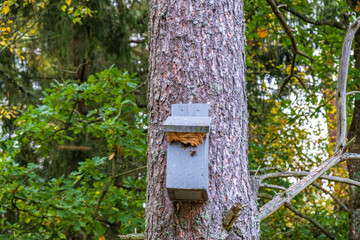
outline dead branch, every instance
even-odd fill
[[[241,209],[245,207],[245,205],[240,204],[242,203],[236,203],[238,204],[234,204],[229,211],[228,211],[223,220],[223,226],[226,231],[229,231],[232,227],[236,220],[240,215],[239,213]]]
[[[145,234],[129,234],[125,235],[118,235],[119,237],[119,239],[124,240],[141,240],[145,239]]]
[[[268,167],[260,168],[260,167],[256,170],[250,170],[248,171],[252,174],[259,172],[259,173],[261,172],[265,172],[275,170],[280,172],[283,171],[283,170],[278,167]],[[255,175],[257,175],[256,173]]]
[[[260,182],[261,182],[267,179],[277,178],[288,177],[304,177],[308,176],[311,172],[303,171],[295,172],[297,171],[292,171],[288,172],[282,172],[270,173],[262,175],[257,176],[255,179],[256,180]],[[333,176],[332,176],[324,174],[318,178],[321,179],[325,179],[325,180],[337,182],[355,186],[360,187],[360,182],[350,179]]]
[[[353,94],[355,94],[360,93],[360,91],[350,91],[352,92],[348,92],[347,91],[346,96]]]
[[[343,155],[343,161],[348,160],[360,160],[360,154],[354,153],[346,153],[344,154]]]
[[[281,190],[286,191],[286,188],[285,187],[271,184],[266,184],[262,183],[261,185],[260,183],[260,188],[269,188]]]
[[[333,198],[333,200],[337,202],[344,210],[350,213],[350,212],[347,206],[343,203],[342,203],[340,199],[338,198],[333,194],[329,191],[324,188],[320,185],[316,183],[313,183],[312,185],[321,190],[325,193],[329,195],[329,196]]]
[[[324,193],[329,195],[329,196],[333,198],[333,200],[337,202],[345,211],[349,212],[349,210],[347,206],[343,203],[342,203],[340,199],[338,198],[333,194],[329,191],[324,188],[320,185],[316,183],[312,183],[313,186],[319,189],[324,192]],[[260,188],[268,188],[277,189],[281,190],[286,191],[286,189],[285,187],[271,184],[260,184]]]
[[[118,177],[130,174],[134,172],[136,172],[147,168],[147,166],[144,166],[134,169],[121,173],[120,173],[116,175],[115,174],[115,178],[119,178]]]
[[[92,147],[85,146],[81,146],[65,145],[61,145],[57,148],[63,150],[78,151],[89,151],[93,149]]]
[[[285,4],[282,4],[278,5],[278,8],[280,8],[280,6],[284,9],[290,13],[294,15],[305,22],[315,25],[321,26],[325,25],[337,28],[342,30],[346,30],[347,28],[348,27],[344,24],[340,22],[338,22],[333,19],[324,19],[316,20],[309,17],[297,11]]]
[[[360,26],[360,17],[355,20],[355,23],[351,24],[346,33],[344,41],[342,47],[339,69],[337,84],[336,101],[337,126],[337,131],[336,146],[339,147],[345,144],[346,140],[347,133],[346,116],[346,87],[350,56],[351,52],[352,44],[355,34]]]
[[[319,229],[327,236],[331,239],[335,239],[335,237],[322,225],[316,220],[313,218],[301,212],[297,209],[291,204],[290,203],[286,203],[285,206],[286,207],[295,214],[300,217],[308,221],[318,228]],[[259,197],[265,198],[268,199],[273,199],[272,195],[263,193],[259,193]]]
[[[329,195],[329,196],[333,198],[333,200],[337,202],[344,210],[350,213],[348,207],[338,198],[333,194],[329,191],[324,188],[320,185],[314,182],[312,185],[317,188],[324,192],[324,193]],[[268,188],[277,189],[285,191],[286,189],[285,187],[271,184],[260,184],[260,188]]]
[[[288,203],[299,193],[309,186],[325,172],[338,163],[341,162],[342,158],[343,151],[355,142],[355,137],[347,143],[344,147],[340,146],[336,151],[333,156],[323,163],[312,172],[298,182],[294,184],[289,188],[285,191],[279,194],[266,204],[259,210],[259,218],[260,220],[264,219],[273,213],[286,203]]]

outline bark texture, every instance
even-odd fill
[[[349,240],[356,240],[360,239],[360,192],[358,187],[354,186],[350,186],[349,195],[349,208],[350,212],[349,231]],[[348,139],[357,136],[356,142],[349,150],[350,153],[360,153],[360,101],[355,99],[355,104],[352,121],[348,133]],[[347,165],[350,179],[360,181],[360,160],[348,160]],[[355,60],[355,67],[360,70],[360,34],[358,31],[355,37],[355,47],[354,52]]]
[[[147,239],[259,239],[259,224],[256,219],[257,209],[255,196],[252,192],[248,168],[247,151],[248,147],[247,136],[248,120],[245,87],[245,61],[244,57],[245,39],[244,33],[245,27],[242,1],[234,0],[203,0],[199,1],[181,0],[150,0],[149,5],[150,17],[149,42],[149,51],[150,75],[148,96],[149,122],[148,145],[148,180],[146,214],[146,229]],[[209,199],[206,203],[170,202],[165,187],[167,137],[161,126],[163,122],[170,114],[171,103],[208,103],[210,107],[210,116],[213,120],[209,135],[210,144],[209,155]],[[236,201],[246,206],[242,210],[233,230],[227,232],[222,225],[223,217]]]

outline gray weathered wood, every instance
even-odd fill
[[[289,188],[287,190],[276,196],[270,201],[260,208],[259,213],[259,219],[262,220],[269,216],[285,204],[290,202],[296,195],[302,191],[316,180],[325,172],[338,163],[342,161],[343,154],[347,150],[350,145],[354,143],[355,139],[350,140],[347,145],[339,147],[334,154],[334,155],[324,162],[312,172],[304,178],[294,184]]]
[[[348,28],[343,44],[341,54],[337,84],[336,99],[337,128],[336,146],[344,145],[346,141],[347,132],[346,113],[346,88],[348,72],[349,62],[351,51],[353,39],[357,31],[360,26],[360,17],[355,20],[355,22]]]
[[[181,143],[177,142],[170,144],[168,142],[167,153],[166,187],[170,199],[180,201],[206,201],[208,198],[208,162],[209,140],[209,134],[203,143],[196,147],[184,147]],[[211,119],[208,115],[208,104],[172,104],[172,112],[175,116],[169,116],[163,125],[165,131],[176,132],[208,132],[211,124]],[[182,116],[176,116],[178,114]]]
[[[209,117],[199,117],[179,116],[169,116],[163,124],[163,130],[167,132],[209,132],[210,127],[211,123],[211,118]]]
[[[171,109],[171,115],[174,116],[194,116],[192,117],[201,116],[209,116],[209,108],[208,104],[192,103],[188,103],[190,104],[172,104]]]

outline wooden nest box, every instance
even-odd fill
[[[163,124],[163,128],[167,133],[168,144],[167,153],[166,187],[170,200],[183,201],[206,201],[209,195],[208,184],[208,163],[209,141],[209,132],[212,120],[209,116],[208,111],[208,104],[172,104],[171,114]]]

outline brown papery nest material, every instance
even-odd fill
[[[206,139],[206,133],[200,132],[168,132],[167,135],[168,140],[171,145],[174,142],[179,142],[185,145],[185,146],[189,146],[198,147],[202,142],[203,144],[203,140]]]

